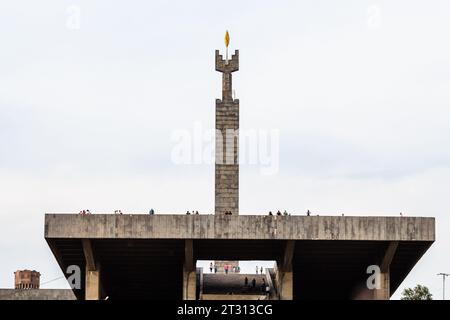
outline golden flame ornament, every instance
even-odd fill
[[[224,41],[227,48],[228,48],[230,40],[230,38],[228,30],[227,30],[225,34],[225,36]]]

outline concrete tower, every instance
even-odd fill
[[[216,99],[216,148],[215,171],[215,215],[223,215],[229,212],[233,215],[239,215],[239,166],[238,162],[239,140],[239,100],[233,98],[232,81],[232,73],[239,70],[239,52],[237,49],[230,59],[223,59],[223,56],[219,54],[219,50],[215,51],[215,69],[222,73],[222,99]],[[230,266],[230,272],[233,272],[233,267],[238,265],[238,261],[216,261],[215,263],[219,272],[223,272],[225,264]]]
[[[215,214],[224,214],[228,211],[235,215],[239,214],[239,167],[238,160],[239,138],[239,100],[232,97],[232,72],[238,71],[239,65],[239,52],[237,49],[230,60],[224,60],[217,49],[214,57],[216,57],[215,64],[216,71],[222,72],[222,100],[216,98],[216,149],[215,172]]]

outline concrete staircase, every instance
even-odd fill
[[[228,294],[251,295],[265,295],[265,285],[263,286],[264,282],[267,286],[266,275],[254,274],[203,274],[203,285],[202,290],[203,294]],[[255,279],[256,283],[255,287],[252,286],[252,280]],[[245,279],[247,276],[248,282],[245,286]]]

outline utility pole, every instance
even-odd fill
[[[445,281],[446,277],[450,275],[450,274],[444,273],[440,273],[436,275],[441,276],[442,276],[443,280],[443,300],[445,300]]]

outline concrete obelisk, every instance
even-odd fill
[[[235,215],[239,215],[239,165],[238,161],[239,141],[239,100],[233,98],[232,83],[232,73],[239,70],[239,52],[237,49],[229,60],[228,53],[229,35],[227,31],[225,38],[225,43],[227,48],[226,59],[216,50],[215,55],[215,69],[222,73],[222,99],[216,99],[216,141],[215,174],[215,215],[222,215],[227,214]],[[224,272],[224,266],[229,264],[229,272],[233,272],[233,267],[238,266],[238,261],[216,261],[215,263],[219,272]]]

